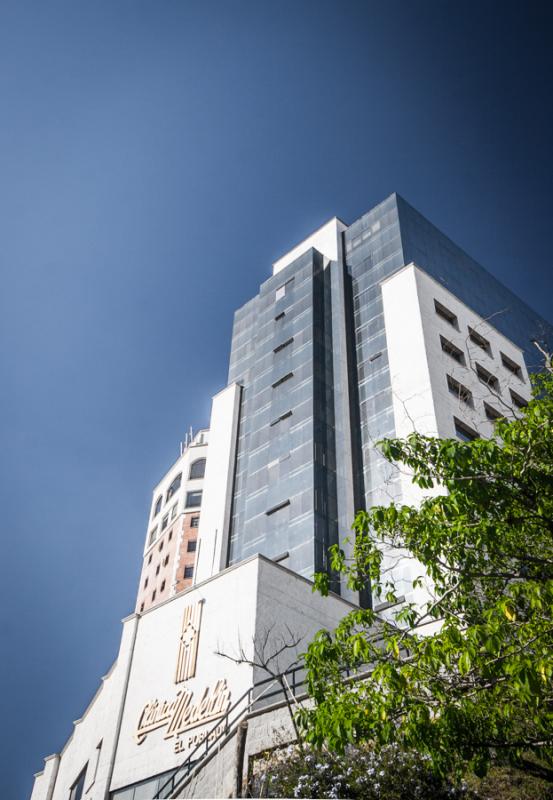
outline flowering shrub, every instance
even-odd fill
[[[397,745],[384,746],[379,753],[367,746],[348,746],[342,755],[319,750],[307,749],[303,755],[295,745],[275,751],[259,761],[255,770],[251,788],[251,796],[277,798],[357,798],[361,800],[477,800],[478,794],[463,784],[455,786],[446,779],[436,776],[431,770],[428,756],[423,756],[413,751],[401,751]]]

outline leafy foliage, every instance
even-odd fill
[[[360,589],[370,580],[374,592],[392,603],[399,601],[384,573],[382,552],[384,547],[405,547],[417,558],[427,576],[414,582],[414,589],[428,581],[432,596],[422,611],[413,604],[398,605],[386,622],[370,610],[352,610],[333,634],[321,630],[306,652],[309,688],[315,707],[299,711],[299,720],[308,741],[342,751],[350,743],[371,739],[378,748],[393,742],[429,755],[437,773],[468,768],[484,775],[493,754],[502,753],[515,764],[529,750],[549,764],[553,764],[553,377],[550,358],[545,371],[534,379],[533,398],[518,420],[498,420],[493,439],[467,442],[412,435],[406,440],[389,440],[379,443],[386,457],[409,468],[418,487],[435,491],[417,507],[392,505],[358,513],[354,523],[353,559],[349,560],[337,546],[332,551],[332,568],[346,575],[350,587]],[[360,669],[370,664],[367,680],[343,682],[344,669]],[[328,592],[328,577],[320,574],[315,584],[322,593]]]

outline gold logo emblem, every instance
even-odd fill
[[[199,636],[203,601],[200,601],[195,604],[188,606],[184,610],[175,675],[175,683],[178,684],[195,676]]]
[[[198,700],[194,701],[194,694],[189,688],[181,687],[172,701],[154,699],[146,703],[140,715],[134,735],[137,744],[142,744],[150,733],[161,728],[166,728],[164,738],[178,737],[186,731],[224,716],[231,704],[231,693],[226,681],[222,679],[217,681],[213,688],[206,687]],[[203,601],[185,607],[181,628],[175,673],[175,684],[181,683],[195,676]],[[175,752],[183,752],[185,748],[181,740],[175,742]]]

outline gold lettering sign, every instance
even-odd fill
[[[178,737],[183,732],[216,719],[224,715],[230,707],[230,692],[225,679],[218,681],[213,689],[206,688],[199,701],[193,702],[193,693],[190,689],[183,687],[178,691],[173,701],[160,701],[156,699],[148,702],[142,710],[134,736],[136,743],[140,745],[152,731],[166,727],[164,738]],[[185,607],[181,629],[175,674],[175,683],[179,684],[195,676],[203,600],[195,604]],[[181,752],[181,744],[177,741],[175,752]]]
[[[149,733],[159,728],[166,727],[165,739],[180,735],[185,731],[218,718],[226,713],[230,705],[230,692],[225,679],[219,680],[211,692],[207,687],[198,703],[193,703],[193,693],[187,689],[183,689],[178,692],[175,700],[171,702],[154,700],[146,704],[140,716],[135,735],[136,744],[142,744]]]

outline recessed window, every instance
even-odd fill
[[[191,566],[185,566],[184,571],[183,577],[186,579],[189,579],[193,577],[194,573],[194,566],[190,565]]]
[[[160,592],[163,592],[165,588],[166,582],[167,581],[163,580],[160,587]]]
[[[458,329],[458,319],[456,315],[446,307],[438,301],[434,299],[434,305],[436,314],[451,325]]]
[[[501,419],[503,415],[492,406],[485,402],[484,403],[484,407],[486,416],[489,420],[494,422],[499,419]]]
[[[491,356],[492,354],[490,342],[484,337],[476,331],[469,326],[468,329],[469,334],[469,338],[471,342],[479,347]]]
[[[501,360],[504,367],[520,379],[523,379],[522,371],[521,367],[515,362],[507,356],[504,353],[500,352]]]
[[[162,540],[159,545],[158,550],[160,553],[163,549],[164,545],[164,541]]]
[[[512,398],[513,405],[519,409],[525,409],[529,402],[512,390],[510,390],[511,400]]]
[[[162,531],[166,529],[168,524],[169,517],[168,514],[164,516],[162,520],[161,529]]]
[[[154,602],[156,597],[156,590],[154,590],[152,594],[152,602]]]
[[[460,420],[454,417],[454,422],[455,432],[458,438],[464,441],[472,441],[480,437],[479,436],[478,432],[473,429]]]
[[[382,352],[381,351],[374,354],[368,359],[370,363],[376,360],[382,356]]]
[[[277,288],[275,292],[275,300],[277,301],[282,298],[289,293],[293,286],[294,278],[292,278]]]
[[[168,541],[171,541],[172,539],[173,534],[173,530],[171,529],[168,535]]]
[[[440,336],[441,347],[443,352],[444,352],[460,364],[465,365],[465,357],[463,351],[451,342],[444,337]]]
[[[176,504],[172,507],[171,512],[171,520],[172,520],[176,517],[177,511],[177,504]]]
[[[201,505],[202,497],[202,491],[193,491],[187,492],[186,499],[186,508],[196,507]]]
[[[191,517],[190,526],[192,528],[198,528],[199,526],[199,520],[200,520],[199,516],[193,516]]]
[[[482,383],[497,393],[499,390],[499,382],[496,376],[495,376],[487,370],[480,364],[476,363],[476,372],[479,379]]]
[[[283,311],[281,312],[274,317],[275,321],[279,321],[283,319],[286,315],[287,314]]]
[[[169,561],[169,554],[167,554],[163,562],[163,566],[167,566],[167,565]]]
[[[267,516],[271,515],[286,507],[290,505],[290,500],[288,499],[276,505],[269,509],[265,512]]]
[[[94,764],[92,772],[86,791],[88,792],[91,787],[95,781],[99,765],[102,748],[103,740],[100,740],[96,747],[96,751],[94,760]],[[143,610],[143,608],[140,609]]]
[[[152,545],[154,542],[156,538],[157,534],[157,525],[150,533],[148,542],[148,546]]]
[[[81,772],[71,787],[70,790],[69,800],[81,800],[83,793],[88,763]]]
[[[156,568],[155,574],[157,575],[155,576],[159,575],[160,569],[160,565],[158,564]]]
[[[280,378],[272,384],[272,388],[276,388],[293,377],[293,372],[290,372]]]
[[[190,480],[197,479],[203,479],[205,474],[206,461],[205,457],[201,459],[198,459],[191,464],[190,469],[189,478]]]
[[[275,354],[280,352],[292,344],[294,340],[294,337],[290,337],[290,338],[276,347],[275,347],[273,351]]]
[[[180,488],[182,479],[182,473],[179,473],[173,480],[169,487],[167,491],[166,498],[166,502],[170,501],[169,500],[176,492]]]
[[[145,604],[143,601],[140,606],[140,612],[141,614],[144,610]]]
[[[292,410],[288,410],[270,423],[270,426],[273,426],[286,419],[292,416]]]
[[[467,404],[473,406],[473,401],[472,394],[469,389],[460,383],[450,375],[447,375],[447,383],[449,391],[458,399]]]
[[[157,499],[154,508],[153,512],[152,517],[154,517],[160,512],[162,504],[162,496],[160,495]]]
[[[149,580],[147,576],[144,582],[144,589],[146,589],[148,585],[148,582]]]
[[[189,540],[187,544],[187,552],[195,552],[197,548],[197,540],[193,539],[195,540]]]

